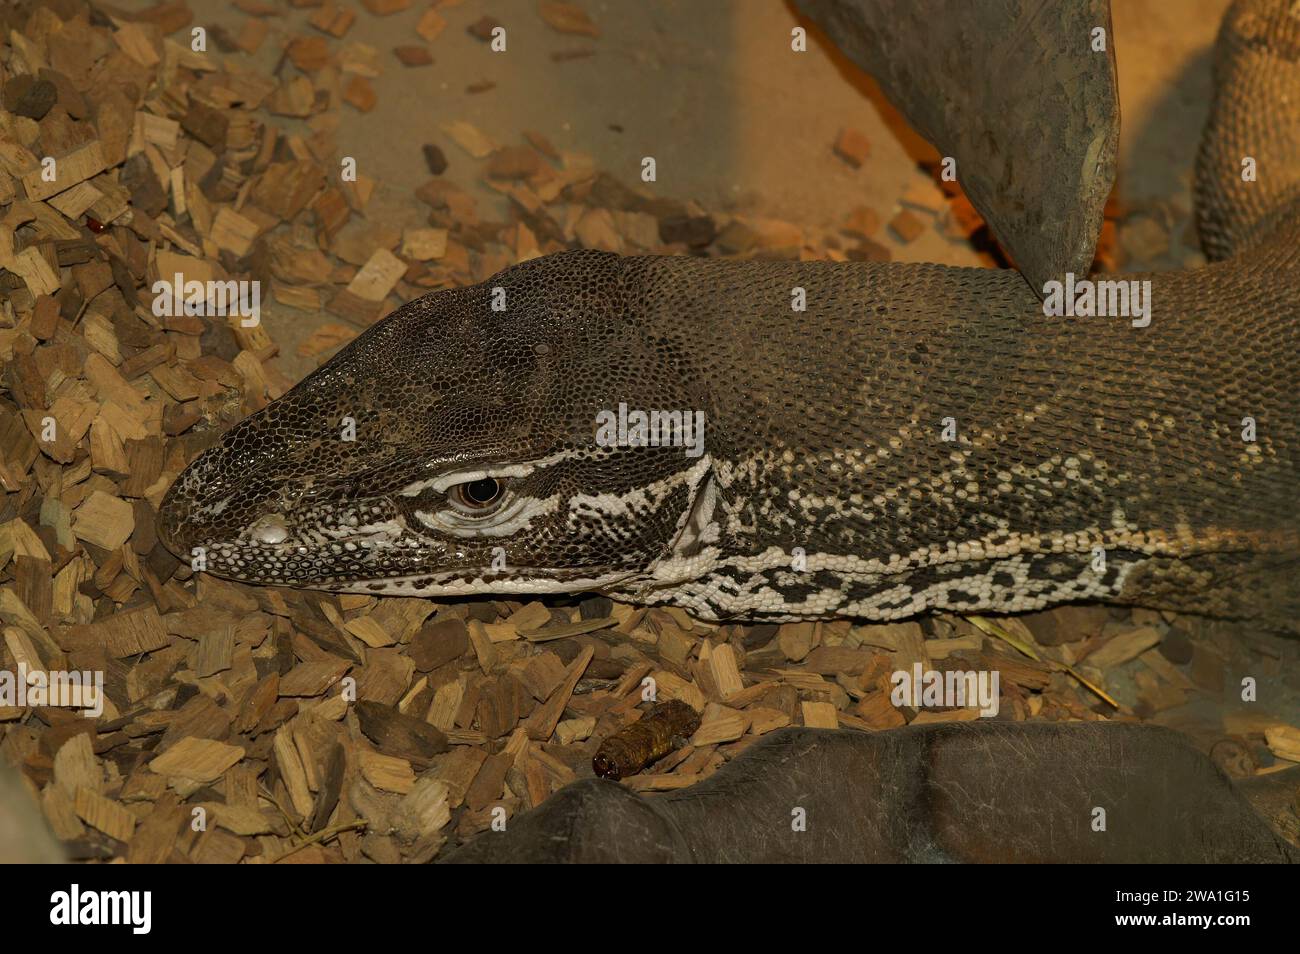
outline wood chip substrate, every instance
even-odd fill
[[[1153,720],[1185,729],[1235,775],[1271,772],[1300,760],[1300,730],[1279,705],[1238,705],[1244,677],[1298,694],[1296,645],[1228,625],[1148,611],[1076,606],[1009,620],[940,616],[892,624],[710,625],[674,609],[634,607],[594,595],[551,601],[382,598],[236,585],[194,570],[160,545],[155,528],[160,499],[181,470],[227,428],[289,389],[279,347],[262,323],[204,308],[158,308],[159,284],[257,282],[264,301],[325,317],[294,352],[320,360],[406,300],[480,281],[513,263],[570,247],[686,255],[884,261],[929,232],[966,243],[983,225],[957,187],[926,171],[892,209],[858,205],[830,229],[717,211],[654,193],[631,172],[612,175],[532,129],[499,143],[465,118],[438,116],[408,158],[429,177],[408,200],[422,209],[422,227],[401,229],[366,215],[379,184],[363,170],[348,176],[339,117],[376,108],[384,72],[427,73],[448,44],[491,44],[501,23],[469,4],[425,2],[413,35],[383,51],[350,38],[358,23],[407,11],[409,0],[235,2],[243,26],[207,29],[183,0],[132,10],[85,0],[52,0],[0,8],[0,488],[0,674],[77,672],[103,676],[99,713],[0,695],[0,759],[16,772],[70,858],[91,861],[238,863],[421,862],[538,804],[572,780],[590,777],[601,744],[669,701],[687,705],[697,715],[650,739],[620,783],[653,794],[699,782],[763,735],[790,724],[878,731],[910,723],[976,719],[977,708],[910,708],[891,699],[895,671],[997,670],[1000,720]],[[539,18],[554,37],[554,65],[601,54],[599,4],[497,3],[497,17]],[[1129,243],[1118,211],[1103,252],[1115,268],[1126,251],[1164,250],[1186,212],[1145,206]],[[496,221],[443,172],[470,163],[507,211]],[[851,128],[824,148],[855,168],[873,162],[866,135]],[[273,72],[254,70],[249,60],[267,44],[282,50]],[[492,77],[471,78],[476,96],[494,96]]]

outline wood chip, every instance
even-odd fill
[[[1162,638],[1161,632],[1152,627],[1139,627],[1119,634],[1112,638],[1101,648],[1086,657],[1086,663],[1090,666],[1105,670],[1121,665],[1135,658],[1158,644]]]
[[[803,724],[807,727],[814,728],[835,729],[839,727],[839,723],[835,706],[830,702],[803,701],[801,705]]]
[[[415,775],[410,763],[404,759],[369,751],[362,751],[359,757],[361,772],[364,778],[377,789],[404,794],[411,792],[415,785]]]
[[[1278,758],[1300,763],[1300,728],[1289,725],[1278,725],[1264,729],[1265,738],[1270,750]]]
[[[713,647],[708,658],[709,667],[714,683],[723,699],[730,697],[743,690],[744,686],[737,663],[734,651],[730,645],[724,643]]]
[[[148,762],[150,769],[157,774],[200,782],[212,782],[219,778],[244,757],[245,751],[243,747],[229,745],[215,740],[192,737],[186,737],[177,742],[164,752]]]
[[[210,237],[217,247],[231,252],[238,257],[248,254],[259,232],[259,228],[256,223],[224,206],[217,213],[212,226]]]
[[[381,248],[376,250],[346,288],[348,292],[365,301],[380,302],[388,295],[405,272],[407,267],[405,263],[386,249]]]
[[[371,112],[377,104],[378,99],[373,87],[367,78],[360,76],[353,76],[346,84],[343,93],[343,100],[361,112]]]
[[[21,180],[29,200],[43,200],[59,194],[100,173],[107,167],[100,142],[95,140],[77,147],[62,155],[55,156],[51,175],[47,178],[45,173],[48,166],[40,166],[22,175]]]
[[[281,678],[279,690],[281,696],[298,696],[313,697],[321,695],[338,681],[350,667],[345,660],[320,660],[312,662],[301,662]]]
[[[544,21],[553,29],[560,33],[587,36],[595,38],[600,36],[600,31],[583,9],[576,4],[559,0],[539,0],[538,11]]]
[[[356,11],[340,7],[336,4],[326,0],[308,20],[311,26],[336,38],[341,38],[347,34],[356,20]]]
[[[134,528],[134,514],[130,503],[102,491],[94,491],[74,513],[73,532],[78,538],[106,550],[114,550],[120,548],[130,536]]]
[[[134,834],[136,823],[136,817],[119,803],[89,789],[81,788],[76,791],[75,802],[75,810],[78,817],[87,824],[108,836],[121,842],[129,842]]]
[[[397,59],[406,67],[415,67],[431,65],[433,61],[433,57],[425,47],[413,45],[404,45],[393,48],[393,52]]]
[[[843,128],[839,134],[834,145],[834,151],[842,159],[855,168],[861,167],[869,156],[871,148],[869,139],[858,130],[850,128]]]
[[[79,733],[62,745],[56,753],[53,762],[54,781],[69,797],[75,797],[78,789],[83,788],[98,793],[103,793],[103,772],[93,752],[89,733]]]
[[[446,254],[448,235],[447,229],[435,228],[404,229],[401,248],[402,256],[417,261],[428,261],[441,258]]]
[[[797,662],[803,659],[812,651],[815,635],[815,623],[811,622],[785,623],[780,628],[778,635],[778,644],[785,658],[793,662]]]
[[[442,125],[442,129],[452,140],[472,157],[478,159],[486,158],[498,148],[497,144],[475,127],[464,121],[456,121]]]
[[[414,28],[416,33],[425,40],[431,43],[435,41],[446,27],[447,22],[438,11],[436,7],[429,7],[421,16]]]
[[[538,707],[525,723],[528,736],[539,741],[549,739],[559,721],[577,683],[594,656],[594,650],[589,646],[584,648],[575,660],[569,665],[565,680],[544,704]]]
[[[926,228],[925,223],[910,210],[904,209],[897,213],[889,224],[891,230],[903,243],[911,243],[921,236]]]
[[[691,744],[697,748],[737,740],[744,734],[749,725],[749,717],[747,713],[714,703],[708,703],[701,716],[701,724],[691,738]]]

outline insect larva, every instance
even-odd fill
[[[593,759],[593,769],[597,776],[616,780],[635,774],[680,746],[696,731],[700,724],[700,716],[691,706],[680,700],[673,700],[658,705],[640,720],[620,730],[602,742]]]

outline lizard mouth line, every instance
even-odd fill
[[[318,584],[321,589],[346,593],[376,593],[386,595],[423,597],[454,596],[471,596],[482,593],[523,594],[576,593],[607,588],[623,584],[637,577],[635,572],[605,568],[579,571],[539,568],[528,568],[526,579],[504,573],[499,575],[477,571],[446,571],[433,574],[420,574],[365,580]]]

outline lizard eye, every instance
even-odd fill
[[[504,493],[504,487],[501,481],[491,477],[486,477],[455,485],[449,488],[447,498],[459,511],[481,515],[493,508],[500,500]]]

